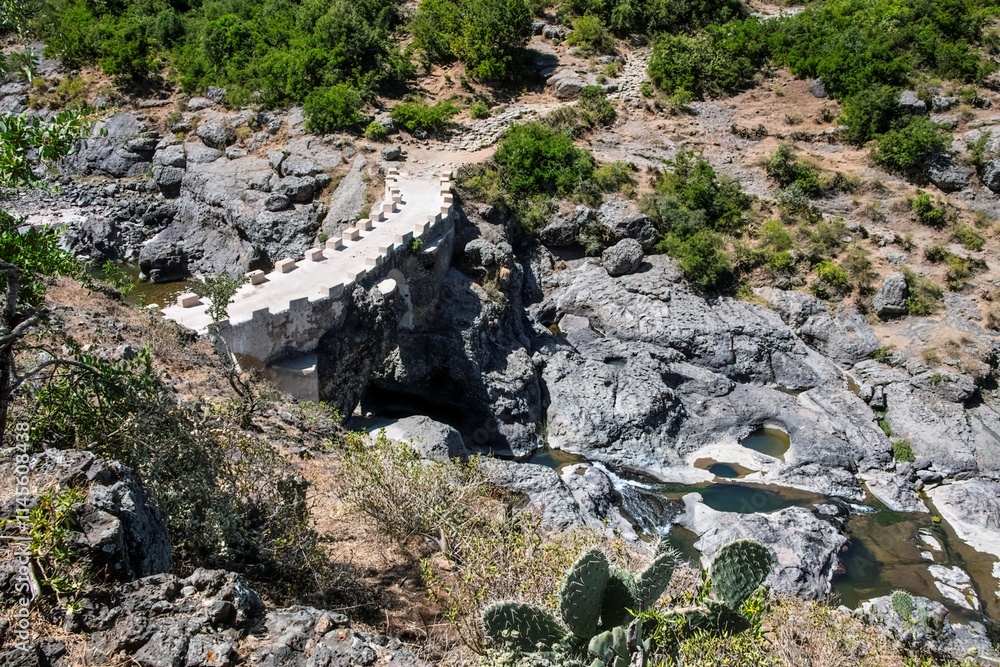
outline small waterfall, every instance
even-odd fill
[[[620,511],[635,525],[637,531],[649,535],[666,535],[670,528],[670,518],[667,504],[664,498],[656,493],[652,485],[625,479],[609,469],[601,462],[592,462],[591,465],[606,475],[621,499]]]

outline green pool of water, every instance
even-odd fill
[[[174,304],[178,296],[183,293],[191,290],[196,281],[190,279],[167,283],[154,283],[150,281],[139,279],[140,271],[137,263],[124,263],[117,265],[131,281],[131,288],[124,298],[125,302],[135,306],[146,306],[152,304],[158,304],[162,307]],[[103,279],[103,271],[99,268],[94,268],[94,278]]]
[[[708,471],[717,477],[729,479],[739,478],[741,474],[736,468],[731,465],[724,463],[714,463],[708,467]]]
[[[560,471],[567,466],[586,462],[585,457],[562,450],[545,448],[532,455],[526,462],[545,466]]]
[[[761,428],[754,431],[748,436],[739,442],[741,445],[769,456],[783,460],[784,455],[790,447],[790,440],[788,434],[778,429],[770,428]]]

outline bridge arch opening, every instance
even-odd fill
[[[414,326],[413,308],[409,286],[405,275],[398,269],[394,268],[388,272],[386,277],[395,281],[400,295],[403,299],[406,307],[406,311],[399,323],[400,327],[407,330],[413,330]]]

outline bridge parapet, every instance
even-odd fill
[[[394,168],[387,172],[382,206],[322,246],[309,249],[302,259],[287,258],[278,261],[271,272],[252,271],[247,274],[248,280],[235,294],[228,307],[229,319],[218,322],[218,330],[236,356],[251,357],[266,365],[278,359],[314,352],[319,337],[342,319],[346,299],[356,283],[373,284],[384,278],[394,254],[411,250],[413,241],[419,239],[425,242],[448,231],[454,214],[454,204],[451,193],[452,174],[448,172],[421,176],[401,174]],[[176,304],[162,310],[165,317],[204,334],[212,323],[206,300],[188,292],[180,296]]]

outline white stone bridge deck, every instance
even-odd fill
[[[229,320],[220,323],[220,330],[232,345],[237,342],[232,351],[239,354],[252,354],[266,364],[271,360],[261,358],[251,350],[243,350],[232,333],[248,324],[328,299],[340,299],[346,287],[375,271],[391,253],[432,232],[452,212],[451,172],[413,175],[397,172],[394,168],[387,171],[385,195],[380,206],[368,218],[360,220],[340,237],[327,240],[325,247],[312,248],[301,260],[284,259],[277,262],[270,273],[254,271],[247,274],[249,280],[237,291],[228,308]],[[206,301],[191,293],[180,295],[177,303],[162,309],[165,317],[196,331],[205,332],[211,322]],[[385,285],[386,290],[394,290],[394,285]]]

